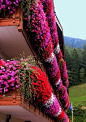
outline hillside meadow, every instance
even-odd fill
[[[84,107],[86,106],[86,83],[84,84],[73,86],[70,88],[69,89],[69,97],[71,103],[72,101],[73,105],[73,106],[77,106],[80,105]]]

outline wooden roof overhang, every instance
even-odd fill
[[[23,29],[23,23],[22,10],[18,7],[14,13],[10,15],[8,14],[4,16],[5,15],[0,15],[0,55],[1,59],[3,56],[5,59],[9,59],[15,57],[20,56],[20,54],[22,54],[24,50],[26,56],[31,55],[32,55],[32,51],[28,48],[28,44],[26,40],[27,37],[26,36]]]
[[[60,47],[62,52],[64,58],[64,42],[63,33],[63,29],[58,18],[57,17],[56,15],[55,18],[57,26],[57,29],[59,40]]]

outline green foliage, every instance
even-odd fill
[[[85,44],[83,50],[79,48],[73,48],[69,46],[65,46],[65,50],[66,62],[68,70],[69,82],[69,96],[70,102],[74,103],[73,104],[74,114],[74,122],[86,122],[86,45]],[[72,122],[72,113],[70,109],[66,111],[68,115],[69,119],[70,117],[70,122]],[[81,84],[82,85],[77,85],[77,84]],[[85,109],[82,109],[83,106]],[[71,61],[69,60],[70,58],[71,60]],[[75,85],[77,86],[74,86]]]
[[[68,49],[65,48],[65,57],[67,68],[68,69],[70,70],[71,68],[71,57]]]
[[[86,122],[86,87],[86,83],[84,84],[73,86],[70,88],[69,89],[69,96],[70,102],[74,103],[73,104],[74,114],[74,122]],[[71,121],[72,116],[70,115],[72,114],[70,109],[69,111],[68,109],[67,113]],[[85,109],[83,109],[84,107]]]
[[[30,76],[32,73],[32,72],[36,73],[37,71],[30,67],[35,66],[38,64],[38,65],[42,63],[39,63],[41,62],[35,61],[35,57],[30,55],[30,57],[29,55],[26,59],[24,51],[22,55],[21,53],[20,56],[22,58],[17,57],[10,59],[13,60],[17,60],[21,63],[18,64],[20,64],[20,68],[19,69],[18,68],[19,72],[18,74],[21,80],[20,79],[21,83],[21,86],[19,87],[21,92],[21,94],[23,97],[22,98],[26,100],[31,100],[32,102],[32,94],[34,97],[33,99],[35,99],[35,95],[34,85],[32,88],[32,80]],[[33,94],[32,92],[33,89]]]
[[[73,121],[76,122],[86,122],[86,110],[81,108],[83,107],[80,105],[76,106],[78,107],[73,107],[74,111],[73,109]],[[72,111],[70,109],[66,111],[67,114],[70,119],[71,122],[72,122]]]
[[[80,78],[81,82],[84,82],[84,77],[85,73],[84,68],[81,68],[80,71]]]
[[[86,76],[86,45],[84,45],[83,58],[82,65],[85,71],[85,78]]]
[[[73,85],[73,83],[72,80],[73,82],[72,77],[72,71],[70,70],[66,70],[68,71],[68,75],[69,83],[69,87]]]
[[[79,69],[83,68],[82,67],[82,63],[83,59],[82,60],[83,56],[83,50],[79,48],[77,50],[76,48],[79,58]]]
[[[86,45],[84,45],[84,50],[83,50],[79,48],[77,49],[78,48],[73,48],[69,46],[65,46],[65,58],[67,66],[69,79],[69,87],[73,86],[74,85],[85,83],[86,83]]]
[[[76,108],[76,106],[72,108],[74,109],[73,112],[73,121],[75,122],[86,122],[86,110],[82,109],[82,106],[80,105],[79,104]],[[70,119],[71,122],[73,122],[71,121],[72,119],[72,111],[70,109],[66,111],[67,114]]]
[[[22,8],[24,15],[25,18],[27,15],[27,18],[30,14],[31,1],[32,0],[24,0],[18,5]],[[26,13],[28,14],[25,14]],[[25,17],[25,15],[26,15],[26,16]]]
[[[23,19],[25,20],[24,25],[25,23],[24,27],[25,26],[27,25],[28,28],[25,27],[25,28],[30,30],[31,31],[32,31],[30,26],[28,26],[29,21],[30,23],[30,16],[31,12],[30,11],[31,5],[32,3],[31,2],[33,1],[29,0],[22,0],[24,1],[20,2],[19,6],[22,8],[23,14]],[[38,0],[36,0],[36,1],[37,1]]]
[[[71,67],[72,77],[73,83],[74,85],[78,84],[79,80],[79,57],[75,48],[74,47],[72,54]]]

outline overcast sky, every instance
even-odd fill
[[[57,16],[63,28],[63,33],[65,36],[77,38],[84,39],[86,39],[86,0],[54,0],[54,5]]]

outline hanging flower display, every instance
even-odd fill
[[[60,79],[60,74],[59,69],[57,74],[56,76],[55,74],[52,80],[53,82],[54,80],[54,89],[58,90],[63,89],[65,88],[61,85],[61,81],[67,88],[69,84],[68,76],[67,72],[66,63],[62,57],[63,57],[59,44],[59,41],[57,29],[55,18],[54,10],[53,5],[53,1],[51,0],[41,0],[42,4],[43,4],[43,8],[46,14],[49,27],[50,27],[50,32],[52,39],[52,40],[54,47],[54,52],[57,58],[58,64],[62,63],[61,68],[61,77]],[[70,103],[69,102],[68,96],[67,89],[65,89],[66,93],[65,93],[64,97],[60,95],[62,103],[65,108],[69,108]],[[49,68],[50,70],[53,66],[53,62],[52,62],[50,67]],[[51,77],[53,75],[52,73]],[[56,65],[55,62],[54,64]],[[60,68],[56,68],[58,69]]]
[[[30,23],[29,27],[30,25],[32,32],[32,34],[31,32],[34,41],[35,43],[35,45],[38,50],[38,52],[40,56],[43,61],[47,61],[46,60],[49,56],[50,58],[53,51],[53,46],[50,33],[50,28],[49,30],[48,24],[46,20],[46,17],[43,11],[43,7],[40,1],[39,2],[38,4],[36,1],[35,5],[33,1],[32,4],[32,5],[30,9],[32,11],[29,13],[33,13],[30,18],[31,18]]]
[[[60,121],[64,120],[62,121],[64,122],[70,122],[70,121],[67,115],[65,114],[63,110],[62,109],[62,113],[58,116],[57,120]]]
[[[42,1],[44,11],[47,17],[48,24],[50,28],[50,31],[53,43],[54,47],[56,47],[59,42],[58,36],[56,23],[55,18],[55,16],[53,8],[53,1],[51,0],[41,0],[41,3]],[[53,37],[54,37],[54,38],[53,39]]]
[[[64,85],[61,91],[60,89],[59,96],[59,97],[64,108],[64,109],[68,109],[70,106],[70,104],[68,95],[67,90],[65,86]]]
[[[1,0],[0,3],[0,10],[5,10],[3,11],[10,10],[8,11],[12,14],[15,10],[15,7],[18,6],[19,2],[23,1],[21,0]]]
[[[60,73],[56,57],[55,56],[53,53],[53,46],[52,39],[50,34],[50,30],[48,26],[48,22],[47,24],[45,13],[43,11],[43,7],[40,0],[39,0],[38,4],[36,1],[35,5],[33,0],[31,8],[30,10],[32,11],[29,13],[33,13],[30,18],[31,18],[29,27],[30,25],[32,32],[32,34],[31,32],[34,42],[36,43],[34,43],[36,48],[38,49],[38,53],[40,56],[40,58],[44,61],[46,68],[47,66],[47,71],[49,78],[52,78],[57,76],[58,77],[59,74],[60,76],[59,71]],[[58,82],[56,78],[54,78],[54,80],[56,79],[56,81],[52,82],[52,84]],[[63,86],[61,85],[62,83],[63,82],[59,82],[60,86]],[[37,17],[37,18],[35,21],[34,19]],[[58,89],[57,86],[56,88]],[[58,75],[57,74],[58,72]],[[60,87],[59,88],[60,90]]]
[[[30,4],[28,4],[28,8],[25,9],[24,18],[27,24],[26,25],[26,31],[30,30],[31,34],[31,38],[32,42],[37,50],[41,60],[44,64],[46,68],[47,73],[55,91],[59,91],[60,99],[62,102],[64,109],[68,109],[70,104],[68,96],[67,89],[69,83],[68,78],[66,64],[64,60],[61,58],[63,57],[59,44],[59,40],[58,36],[57,29],[53,7],[53,1],[51,0],[40,0],[34,1],[36,0],[29,0]],[[28,59],[23,60],[22,58],[20,61],[16,61],[16,60],[4,62],[3,60],[0,60],[0,93],[9,91],[9,89],[13,89],[17,88],[21,85],[25,85],[21,83],[25,83],[26,93],[25,97],[30,98],[34,95],[36,100],[37,98],[37,101],[45,106],[45,112],[52,115],[60,120],[64,120],[64,122],[69,121],[68,118],[64,112],[61,108],[56,98],[52,93],[52,91],[45,73],[41,73],[43,72],[39,69],[40,68],[34,67],[28,63]],[[19,5],[19,3],[25,3],[21,5],[21,6],[26,4],[29,1],[15,0],[11,0],[13,1],[7,0],[5,1],[1,0],[0,3],[0,10],[2,11],[8,9],[12,14],[14,10],[15,12],[15,7]],[[60,72],[59,65],[61,62],[62,64],[61,70]],[[26,95],[29,93],[29,96]]]
[[[62,62],[60,61],[64,59],[61,58],[63,57],[62,54],[59,44],[59,41],[57,29],[55,17],[53,5],[53,1],[51,0],[41,0],[41,1],[43,4],[43,8],[46,14],[49,27],[50,27],[50,31],[52,39],[52,40],[54,47],[54,53],[56,54],[58,63]],[[62,67],[62,71],[61,69],[62,74],[61,78],[62,76],[62,80],[65,86],[66,85],[68,88],[68,84],[69,84],[67,72],[65,60],[64,62],[63,60],[62,65],[65,65],[63,66]],[[64,75],[66,76],[63,76]],[[66,78],[63,78],[64,77]]]
[[[19,69],[20,65],[19,67],[19,62],[17,61],[12,61],[8,62],[10,61],[6,62],[2,60],[0,60],[0,93],[4,92],[8,92],[9,87],[10,88],[14,89],[19,87],[20,79],[20,78],[18,75]]]
[[[60,75],[60,72],[59,67],[57,63],[55,55],[53,53],[53,56],[52,60],[49,61],[47,58],[46,65],[46,69],[51,82],[52,83],[55,90],[57,91],[61,90],[61,89],[63,86]]]
[[[34,42],[35,46],[38,50],[38,54],[39,54],[41,59],[43,60],[46,67],[49,78],[51,81],[51,82],[55,89],[57,91],[61,90],[63,87],[61,78],[60,73],[59,67],[57,61],[56,57],[53,52],[54,52],[53,48],[52,37],[51,39],[50,28],[48,26],[47,19],[43,10],[43,6],[40,0],[38,0],[38,3],[36,2],[33,0],[32,3],[31,7],[30,11],[31,9],[30,13],[33,13],[30,16],[31,20],[30,18],[30,24],[29,26],[31,27],[32,33],[31,32]],[[61,52],[60,48],[59,51]],[[59,58],[61,59],[60,56]],[[35,4],[33,3],[35,2]],[[59,80],[58,78],[59,76]],[[56,51],[57,53],[57,50]]]
[[[16,60],[10,61],[8,61],[6,62],[2,60],[0,60],[0,91],[2,91],[2,93],[4,88],[5,90],[4,92],[8,92],[9,89],[14,88],[12,89],[17,88],[20,86],[20,82],[21,84],[21,88],[24,82],[23,78],[25,78],[26,82],[25,81],[25,85],[28,91],[30,88],[31,90],[32,97],[34,95],[36,96],[29,98],[31,99],[35,97],[37,103],[41,103],[44,107],[45,111],[45,113],[49,113],[48,114],[55,117],[56,118],[58,118],[59,116],[60,120],[61,120],[65,119],[64,112],[61,108],[59,103],[55,95],[53,95],[52,90],[49,83],[48,79],[45,73],[41,71],[41,69],[34,66],[32,66],[29,64],[28,63],[28,59],[22,59],[19,61],[14,61]],[[11,76],[10,77],[10,79],[7,77]],[[29,83],[31,80],[31,84]],[[26,95],[27,93],[25,89]],[[7,87],[8,90],[6,90]],[[29,74],[29,78],[28,76]],[[8,81],[10,80],[10,82]]]
[[[63,82],[64,86],[68,87],[69,83],[67,71],[66,63],[63,58],[62,60],[61,58],[60,67],[61,65],[60,69],[61,73],[61,78]]]
[[[45,73],[41,71],[42,70],[36,67],[30,67],[35,70],[32,71],[32,74],[30,76],[32,80],[32,86],[33,84],[35,89],[37,100],[39,103],[44,103],[48,100],[46,99],[50,99],[52,90],[51,89],[50,85],[48,81],[48,79]]]
[[[56,22],[55,17],[54,9],[53,4],[53,0],[41,0],[41,1],[43,5],[44,12],[46,13],[48,24],[50,28],[50,32],[51,34],[52,40],[54,47],[54,52],[56,55],[58,63],[60,63],[60,59],[63,57],[62,53],[60,49],[59,43],[59,39],[58,35]]]
[[[30,66],[32,65],[32,67],[35,63],[34,61],[32,62],[33,57],[32,59],[31,55],[28,59],[23,59],[22,57],[19,61],[15,60],[7,60],[5,63],[5,61],[1,59],[0,62],[0,93],[7,92],[11,89],[14,89],[19,87],[19,84],[20,86],[22,82],[26,82],[29,77],[28,74],[29,76],[32,72],[32,70],[30,70]],[[32,64],[29,64],[30,63]]]

